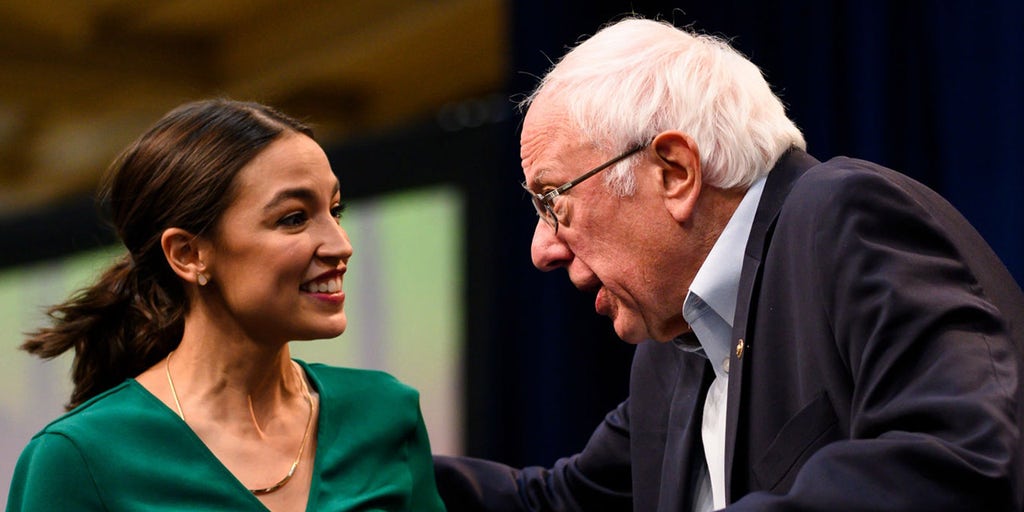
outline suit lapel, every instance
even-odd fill
[[[745,353],[752,349],[748,342],[754,326],[749,324],[753,298],[761,280],[762,262],[770,243],[775,224],[782,206],[795,182],[808,169],[820,163],[802,150],[792,149],[781,157],[768,176],[755,215],[745,251],[741,273],[734,321],[728,390],[725,448],[725,472],[726,502],[733,503],[732,489],[737,430],[742,401],[743,378],[745,363],[749,358]],[[752,461],[739,461],[740,464],[749,465]]]

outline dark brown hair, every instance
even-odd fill
[[[93,285],[77,292],[66,302],[48,310],[53,324],[30,334],[22,349],[47,360],[74,348],[72,375],[74,389],[66,408],[70,409],[140,373],[162,359],[181,342],[188,302],[184,287],[165,259],[160,240],[164,230],[176,226],[197,235],[211,230],[234,197],[233,184],[239,171],[282,133],[297,132],[312,137],[312,131],[303,124],[262,104],[216,99],[185,104],[168,113],[120,154],[110,167],[100,187],[99,197],[128,253],[109,268]]]

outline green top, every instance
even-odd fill
[[[206,510],[265,511],[265,507],[213,454],[184,421],[132,378],[61,416],[34,436],[20,457],[12,481],[7,511],[99,510],[110,511]],[[320,396],[316,453],[307,511],[445,511],[435,486],[429,443],[419,407],[417,392],[382,372],[331,367],[300,362]]]

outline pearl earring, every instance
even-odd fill
[[[208,279],[206,275],[202,273],[198,273],[197,275],[197,279],[198,283],[200,286],[204,286],[208,283]]]

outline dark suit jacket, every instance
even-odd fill
[[[822,164],[798,149],[788,152],[769,174],[749,238],[741,276],[730,366],[725,457],[729,510],[1021,511],[1024,452],[1020,438],[1022,409],[1021,348],[1024,343],[1024,294],[989,247],[953,207],[926,187],[898,173],[867,162],[839,157]],[[609,414],[580,454],[558,461],[554,467],[515,469],[479,459],[436,457],[437,482],[450,510],[592,510],[689,511],[703,455],[700,432],[703,397],[714,374],[705,359],[668,343],[647,342],[636,348],[629,399]]]

